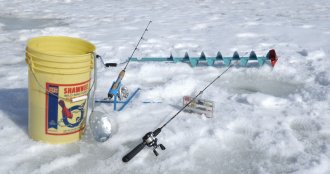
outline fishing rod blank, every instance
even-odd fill
[[[117,78],[117,79],[113,85],[112,85],[110,90],[115,90],[118,86],[123,78],[125,74],[125,71],[133,56],[136,50],[137,50],[140,43],[144,36],[144,35],[148,30],[148,28],[152,21],[149,21],[149,22],[142,35],[134,49],[126,64],[124,68],[119,74]],[[111,93],[110,94],[109,92],[108,97],[110,100],[113,96],[113,94]]]
[[[124,162],[128,162],[129,161],[142,150],[145,146],[152,147],[153,147],[153,151],[156,156],[158,156],[158,152],[155,150],[159,147],[162,149],[160,150],[164,150],[166,149],[164,145],[160,144],[158,144],[158,139],[156,138],[158,135],[167,124],[169,123],[176,117],[190,104],[198,97],[210,86],[224,74],[233,66],[232,64],[224,71],[211,82],[202,90],[191,100],[185,105],[173,116],[164,124],[160,127],[155,130],[156,131],[150,132],[149,132],[143,136],[142,141],[143,142],[138,145],[132,150],[122,158],[123,163]]]

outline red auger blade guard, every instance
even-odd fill
[[[274,67],[278,59],[276,53],[274,49],[270,50],[268,54],[269,58],[271,61],[272,66]]]

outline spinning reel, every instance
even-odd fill
[[[108,98],[103,99],[106,100],[111,100],[114,96],[117,97],[118,97],[119,101],[121,101],[127,99],[129,96],[129,91],[126,87],[121,84],[121,81],[125,74],[125,71],[121,71],[116,81],[115,80],[109,90],[108,94]],[[110,67],[110,66],[114,67],[118,65],[115,63],[104,63],[104,62],[101,56],[97,55],[96,54],[96,58],[100,59],[104,66],[106,67]]]
[[[123,86],[121,82],[125,74],[125,72],[123,69],[119,74],[119,75],[116,81],[113,82],[108,92],[107,98],[101,99],[96,99],[95,102],[100,103],[113,103],[114,105],[114,110],[117,110],[117,104],[122,104],[118,111],[121,111],[130,101],[137,93],[139,89],[135,90],[131,96],[127,87]],[[103,62],[102,58],[100,56],[97,58],[101,58],[102,63]]]
[[[122,100],[126,100],[129,96],[129,91],[127,87],[125,86],[120,86],[118,93],[118,97],[120,101]]]
[[[132,99],[137,93],[140,89],[139,88],[137,89],[130,95],[128,88],[124,86],[121,84],[121,80],[125,72],[123,71],[122,71],[119,76],[117,80],[113,82],[113,83],[108,92],[108,97],[102,100],[95,100],[95,102],[102,103],[113,103],[114,109],[116,112],[117,108],[117,104],[121,104],[120,108],[117,110],[119,111],[123,110],[125,107]]]

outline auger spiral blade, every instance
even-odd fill
[[[240,56],[236,50],[232,56],[228,56],[226,57],[221,55],[220,51],[217,53],[215,57],[208,57],[205,52],[202,52],[200,56],[198,57],[190,57],[188,53],[186,51],[183,57],[176,57],[171,54],[170,57],[151,57],[133,58],[130,60],[137,62],[155,61],[156,62],[174,62],[172,63],[182,62],[191,63],[189,64],[193,67],[197,67],[200,62],[206,62],[208,66],[213,66],[218,62],[224,62],[222,63],[226,66],[230,66],[232,64],[233,60],[238,61],[240,61],[240,65],[244,67],[247,67],[249,61],[257,61],[259,65],[259,66],[263,66],[266,61],[270,61],[272,67],[273,66],[274,67],[278,59],[276,53],[274,49],[273,49],[268,52],[266,56],[260,56],[258,57],[254,51],[251,51],[249,56]]]

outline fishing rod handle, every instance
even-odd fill
[[[117,88],[119,84],[123,78],[125,74],[125,70],[123,70],[119,73],[118,77],[116,81],[111,88],[112,90]]]
[[[119,74],[117,79],[116,82],[118,85],[119,81],[120,83],[123,78],[125,74],[125,70],[122,70]]]
[[[117,79],[113,85],[111,86],[111,90],[113,90],[117,89],[119,85],[125,74],[125,70],[122,70],[119,74]],[[111,99],[113,96],[113,94],[108,94],[108,97]]]
[[[128,162],[129,161],[144,148],[146,144],[144,143],[146,142],[143,142],[138,145],[131,151],[122,158],[123,163],[124,162]]]

